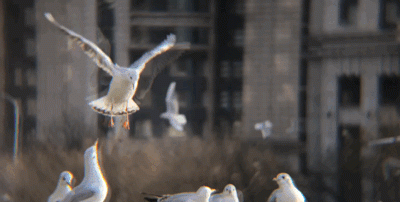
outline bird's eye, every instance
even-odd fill
[[[133,78],[131,75],[130,77],[131,81]]]
[[[285,176],[282,176],[282,179],[285,179]]]
[[[63,180],[66,181],[66,179],[67,178],[63,177]]]

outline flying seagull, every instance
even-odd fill
[[[265,139],[270,136],[272,132],[272,128],[273,126],[272,122],[271,122],[267,120],[267,121],[255,124],[255,129],[257,130],[261,130],[262,134],[262,138]]]
[[[71,41],[76,41],[85,54],[89,56],[98,66],[113,77],[110,83],[110,86],[107,95],[93,101],[89,103],[93,110],[101,114],[111,117],[110,127],[114,126],[113,116],[120,115],[126,115],[127,119],[123,126],[127,129],[129,129],[129,122],[128,115],[134,113],[139,110],[139,107],[132,98],[135,96],[139,81],[140,75],[149,62],[152,61],[152,75],[150,79],[150,82],[143,94],[139,96],[139,99],[143,98],[145,94],[151,86],[153,81],[159,72],[171,62],[175,60],[186,50],[190,49],[190,43],[186,42],[182,43],[176,43],[176,36],[173,34],[168,35],[164,41],[152,50],[145,53],[129,67],[121,67],[110,59],[97,45],[80,35],[58,23],[50,13],[44,13],[45,17],[53,24],[66,34],[68,35]]]
[[[289,174],[285,173],[279,173],[276,178],[272,179],[277,182],[279,186],[279,188],[273,191],[267,201],[268,202],[304,202],[306,201],[304,196],[296,187],[293,183],[293,182]]]
[[[210,188],[206,186],[202,186],[195,192],[187,192],[168,195],[170,194],[164,195],[156,195],[144,193],[141,193],[149,196],[143,198],[146,199],[144,200],[151,202],[209,202],[209,201],[211,194],[216,190]]]
[[[176,82],[172,82],[169,87],[167,92],[165,102],[166,100],[166,105],[167,111],[161,114],[160,117],[166,119],[168,119],[170,123],[175,129],[179,131],[183,131],[183,127],[187,122],[185,115],[181,114],[179,114],[179,103],[176,92],[175,91]]]
[[[62,200],[72,189],[74,178],[72,173],[68,171],[65,171],[60,174],[58,182],[56,188],[53,193],[49,196],[48,201],[49,202],[56,202]]]
[[[80,201],[95,202],[99,201],[103,202],[106,198],[108,191],[108,186],[106,181],[101,170],[98,160],[98,139],[94,145],[90,147],[85,151],[84,156],[84,177],[81,183],[70,191],[61,202],[71,202]]]

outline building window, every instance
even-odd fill
[[[400,21],[400,2],[397,0],[381,0],[381,2],[380,7],[381,5],[380,14],[380,25],[381,29],[395,29],[398,23],[399,25]]]
[[[399,94],[400,88],[400,77],[398,76],[382,76],[380,79],[379,90],[380,88],[380,104],[383,105],[397,105],[397,103],[400,103],[400,96],[399,98],[400,92]]]
[[[210,4],[209,0],[154,0],[132,0],[131,3],[131,10],[134,11],[138,11],[165,12],[175,12],[179,11],[184,12],[186,11],[191,12],[209,12],[209,4]]]
[[[226,110],[229,110],[230,108],[230,96],[229,91],[223,91],[222,93],[221,91],[220,97],[221,95],[220,100],[221,100],[220,103],[220,107]]]
[[[233,97],[232,99],[233,105],[235,116],[237,116],[238,119],[240,119],[242,111],[242,92],[240,91],[237,91],[233,92]]]
[[[244,33],[243,29],[236,29],[235,31],[234,29],[233,36],[234,34],[233,38],[234,40],[233,42],[236,47],[243,47],[244,45]]]
[[[341,0],[340,5],[340,23],[344,25],[352,25],[356,24],[357,14],[358,4],[358,0]]]
[[[359,77],[351,76],[349,77],[347,76],[343,76],[339,78],[339,102],[340,106],[347,107],[358,107],[360,103],[360,79]]]
[[[235,0],[234,7],[234,11],[236,14],[243,15],[245,11],[245,4],[244,0]]]
[[[233,61],[232,64],[233,72],[233,76],[236,78],[241,78],[242,76],[242,72],[243,66],[242,61]]]
[[[220,76],[223,78],[229,78],[230,76],[230,61],[226,60],[224,60],[219,63],[221,63],[220,68]]]

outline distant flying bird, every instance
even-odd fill
[[[149,196],[145,197],[144,198],[144,199],[150,202],[209,202],[209,200],[211,195],[215,190],[210,188],[206,186],[202,186],[195,192],[187,192],[175,194],[167,195],[156,195],[144,193],[141,193]]]
[[[49,202],[54,202],[61,201],[72,189],[74,178],[72,173],[68,171],[65,171],[60,174],[58,182],[56,188],[53,193],[49,196],[48,201]]]
[[[276,178],[272,179],[277,182],[279,186],[279,188],[273,191],[267,201],[268,202],[305,202],[305,198],[303,194],[296,188],[289,174],[285,173],[279,173]]]
[[[181,114],[179,114],[179,103],[177,95],[175,91],[176,82],[172,82],[169,87],[167,92],[165,102],[166,100],[166,105],[167,111],[161,114],[160,117],[166,119],[168,119],[170,123],[175,129],[179,131],[183,131],[183,127],[187,122],[185,115]]]
[[[371,146],[381,146],[391,144],[399,143],[400,141],[400,136],[396,136],[394,137],[390,137],[378,139],[372,140],[368,142],[368,145]]]
[[[111,117],[110,127],[114,125],[113,116],[120,115],[126,115],[127,119],[123,126],[127,129],[129,129],[129,122],[128,115],[134,113],[140,109],[133,99],[136,93],[140,76],[140,74],[151,60],[153,69],[149,84],[143,94],[139,95],[138,98],[142,99],[151,86],[157,74],[171,62],[175,60],[186,50],[190,49],[190,43],[176,43],[176,36],[173,34],[168,35],[166,39],[159,45],[152,50],[143,55],[128,68],[114,64],[111,60],[97,45],[80,35],[58,23],[50,13],[44,13],[45,17],[62,31],[69,36],[69,39],[76,42],[84,52],[87,55],[102,69],[113,77],[110,84],[109,90],[106,96],[100,98],[89,103],[93,110],[101,114]]]
[[[231,184],[227,184],[229,185],[226,185],[222,193],[216,194],[212,194],[210,198],[210,202],[239,202],[238,195],[237,191],[235,186]]]
[[[101,170],[98,159],[98,141],[96,141],[95,144],[87,149],[84,154],[84,177],[81,183],[70,191],[67,195],[61,202],[76,202],[80,201],[89,202],[103,202],[106,198],[108,191],[108,186],[106,181]]]
[[[265,139],[270,136],[272,132],[272,128],[273,126],[272,122],[271,122],[267,120],[267,121],[255,124],[255,129],[257,130],[261,130],[262,134],[262,138]]]

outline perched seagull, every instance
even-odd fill
[[[53,193],[49,196],[48,201],[49,202],[53,202],[60,201],[72,190],[73,182],[74,178],[72,173],[68,171],[65,171],[60,174],[57,186]]]
[[[108,186],[106,181],[102,173],[98,160],[98,141],[96,141],[95,144],[87,149],[84,154],[84,177],[82,181],[79,185],[72,189],[67,195],[61,202],[73,202],[77,201],[88,202],[103,202],[106,198],[108,191]]]
[[[144,199],[150,202],[209,202],[209,201],[211,194],[216,190],[210,188],[206,186],[202,186],[195,192],[186,192],[177,194],[167,195],[156,195],[144,193],[141,194],[149,195],[148,197],[144,197]]]
[[[270,136],[272,132],[272,128],[273,126],[272,122],[271,122],[267,120],[267,121],[260,123],[255,124],[255,129],[257,130],[261,130],[263,139],[265,139],[269,136]]]
[[[230,184],[226,185],[222,193],[218,194],[215,194],[211,195],[210,200],[210,202],[239,202],[237,191],[234,185]]]
[[[179,103],[175,90],[176,82],[172,82],[169,87],[167,92],[166,99],[165,98],[166,103],[167,111],[161,114],[160,117],[166,119],[168,119],[170,123],[175,129],[179,131],[183,131],[183,127],[187,122],[185,115],[181,114],[179,114]]]
[[[279,173],[276,178],[272,179],[277,182],[279,186],[279,188],[273,191],[269,198],[268,198],[267,202],[305,202],[305,198],[301,192],[296,188],[290,176],[286,173]]]
[[[121,67],[117,64],[113,64],[112,60],[95,44],[87,39],[58,23],[50,13],[44,13],[45,17],[62,31],[69,36],[69,39],[76,42],[84,52],[87,55],[102,69],[113,77],[110,84],[109,90],[106,96],[100,98],[89,103],[93,110],[101,114],[111,117],[110,127],[114,125],[113,116],[118,115],[126,115],[127,119],[123,126],[127,129],[129,129],[129,122],[128,115],[134,113],[139,110],[139,107],[132,98],[135,96],[139,81],[140,75],[149,62],[152,61],[153,73],[147,88],[142,95],[139,95],[139,99],[143,98],[145,94],[151,86],[153,81],[158,73],[171,62],[175,60],[186,50],[190,49],[190,43],[180,43],[176,44],[176,36],[173,34],[168,35],[166,39],[159,45],[152,50],[143,55],[129,67]]]

